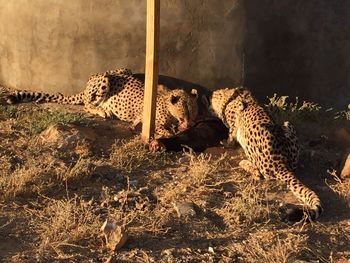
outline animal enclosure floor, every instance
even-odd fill
[[[31,103],[8,106],[1,99],[0,120],[0,262],[340,262],[341,258],[350,260],[350,178],[341,179],[337,176],[343,159],[349,145],[347,141],[332,136],[335,130],[343,129],[348,130],[348,121],[331,128],[318,120],[297,126],[302,150],[297,175],[303,182],[320,195],[325,211],[317,222],[289,224],[280,220],[280,212],[285,204],[298,202],[283,184],[274,180],[255,180],[237,165],[245,156],[239,147],[214,147],[201,154],[189,152],[171,153],[150,153],[138,137],[139,130],[130,131],[128,124],[117,120],[105,120],[85,114],[80,106],[66,106],[51,104],[36,105]],[[112,251],[108,248],[100,228],[107,219],[112,221],[118,226],[124,226],[128,234],[127,242],[118,250]],[[0,96],[6,95],[7,90],[0,90]]]

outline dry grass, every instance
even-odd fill
[[[202,154],[196,155],[191,151],[184,154],[184,158],[188,158],[188,163],[183,166],[188,169],[188,177],[191,181],[195,181],[198,185],[205,184],[206,180],[213,177],[222,170],[224,160],[228,157],[224,154],[219,157],[220,158],[215,159],[209,154]]]
[[[77,252],[72,252],[72,248],[80,250],[85,253],[88,246],[94,245],[98,244],[99,230],[101,223],[100,216],[95,215],[90,202],[85,202],[77,197],[58,200],[50,199],[42,211],[38,210],[33,213],[33,217],[31,221],[31,226],[35,229],[39,239],[35,249],[40,257],[44,258],[46,255],[54,253],[54,258],[61,259],[66,259],[79,256],[84,258],[88,255],[77,254]]]
[[[185,153],[181,158],[182,162],[176,170],[174,174],[171,173],[173,180],[168,181],[168,186],[161,188],[156,193],[160,200],[165,206],[169,206],[173,204],[177,201],[190,201],[195,198],[198,204],[205,204],[205,199],[203,193],[207,188],[207,184],[211,183],[213,178],[222,171],[225,155],[223,155],[217,159],[212,158],[211,155],[201,153],[203,154],[196,155],[191,151]],[[167,190],[171,187],[171,191]]]
[[[133,139],[128,141],[126,140],[119,140],[113,144],[111,148],[110,161],[115,168],[127,173],[131,173],[140,170],[144,171],[151,167],[157,166],[157,167],[166,165],[170,160],[165,156],[160,153],[150,153],[147,149],[139,136],[138,136]]]
[[[342,179],[337,175],[337,171],[335,170],[331,170],[333,171],[328,171],[328,173],[332,178],[334,180],[327,185],[338,195],[342,198],[349,202],[349,206],[350,204],[350,180],[348,179]]]
[[[77,183],[77,182],[81,181],[86,180],[90,177],[93,172],[95,168],[95,165],[92,159],[87,157],[82,157],[80,156],[78,160],[74,163],[70,169],[67,169],[67,171],[63,173],[58,175],[59,179],[64,181],[73,182]]]
[[[272,212],[270,207],[267,201],[267,187],[259,188],[255,186],[252,186],[252,181],[248,180],[241,183],[240,186],[239,191],[237,191],[233,198],[227,199],[224,202],[222,209],[220,211],[227,225],[231,226],[242,225],[249,225],[259,223],[266,223],[271,217]]]
[[[307,242],[307,236],[303,235],[290,233],[281,235],[270,232],[268,233],[255,233],[248,238],[244,243],[243,251],[242,252],[245,256],[245,262],[260,262],[273,263],[277,262],[282,263],[290,263],[295,262],[306,249]]]
[[[42,168],[38,167],[34,167],[28,168],[29,167],[25,167],[23,168],[19,168],[15,170],[12,174],[3,174],[0,178],[0,190],[2,193],[2,197],[6,199],[9,198],[17,196],[19,193],[23,193],[25,191],[25,187],[28,183],[33,182],[40,173],[42,173]]]
[[[347,243],[350,239],[350,182],[328,174],[323,160],[329,159],[329,154],[338,151],[330,145],[320,145],[314,149],[308,145],[302,147],[308,151],[316,151],[317,157],[302,160],[303,167],[300,172],[325,201],[326,211],[318,223],[303,225],[288,225],[279,221],[278,214],[279,203],[296,202],[286,188],[273,181],[255,181],[237,165],[242,158],[240,151],[229,151],[225,154],[199,154],[188,151],[176,154],[162,153],[149,153],[139,138],[111,140],[100,156],[90,148],[79,151],[58,151],[54,146],[38,144],[36,134],[51,122],[75,121],[77,117],[58,115],[53,117],[38,106],[25,108],[2,106],[0,114],[0,137],[2,141],[0,148],[0,235],[4,240],[0,245],[0,259],[6,262],[104,262],[111,256],[115,262],[335,262],[341,258],[350,258],[350,253]],[[305,121],[325,130],[320,121],[325,116],[316,104],[288,104],[286,98],[275,97],[270,106],[274,108],[272,113],[280,119],[297,120],[297,128],[303,127]],[[100,227],[107,218],[127,228],[130,238],[121,250],[114,253],[107,250],[100,233]],[[195,215],[179,217],[174,208],[174,203],[189,202],[194,203]],[[42,113],[41,125],[34,124]],[[100,128],[91,120],[92,129]],[[123,127],[119,122],[115,134]],[[111,129],[115,127],[113,120],[110,124]],[[324,185],[325,178],[330,188]]]
[[[46,129],[49,125],[54,124],[66,124],[73,123],[77,124],[86,125],[90,123],[88,119],[81,114],[74,114],[67,112],[55,111],[51,111],[43,110],[35,107],[33,111],[29,112],[22,111],[18,109],[18,106],[8,105],[0,105],[0,111],[2,119],[12,119],[16,120],[15,124],[16,128],[24,129],[31,135],[36,135]],[[35,120],[35,122],[32,121]]]

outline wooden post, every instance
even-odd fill
[[[145,77],[145,85],[143,110],[142,131],[142,139],[147,142],[153,137],[155,129],[155,121],[157,93],[158,75],[158,62],[159,56],[158,52],[159,46],[160,1],[158,0],[147,0],[147,21],[146,44],[146,54]]]

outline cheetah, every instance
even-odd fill
[[[121,68],[101,73],[92,75],[89,79],[84,90],[78,94],[70,96],[64,96],[62,93],[50,94],[39,92],[17,91],[7,97],[7,103],[12,104],[22,102],[34,101],[38,103],[49,102],[64,104],[83,105],[86,112],[100,116],[104,118],[116,116],[119,120],[130,122],[132,130],[142,121],[144,90],[144,86],[142,82],[133,76],[131,70],[125,68]],[[158,85],[157,91],[158,93],[156,105],[156,119],[155,132],[157,136],[170,136],[175,134],[174,127],[180,131],[186,129],[194,120],[198,113],[198,106],[197,102],[198,94],[196,89],[192,89],[190,94],[179,88],[171,90],[162,85]]]
[[[229,129],[229,141],[235,141],[239,143],[244,150],[247,160],[242,160],[239,165],[245,170],[255,176],[262,176],[266,178],[275,178],[285,182],[294,195],[305,204],[306,209],[295,208],[287,214],[285,219],[289,221],[300,221],[303,217],[304,212],[307,213],[309,220],[316,220],[323,211],[320,200],[316,193],[309,189],[298,180],[294,173],[297,166],[299,155],[299,147],[296,132],[291,123],[287,122],[280,126],[275,123],[263,107],[259,105],[250,92],[245,88],[226,88],[214,91],[210,100],[210,109],[214,115],[220,118]]]

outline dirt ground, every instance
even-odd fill
[[[315,222],[301,222],[293,224],[281,221],[280,215],[287,203],[298,204],[296,200],[283,184],[274,180],[255,180],[237,165],[245,156],[239,147],[224,148],[223,146],[207,149],[205,153],[182,152],[178,153],[150,153],[140,140],[137,131],[129,131],[127,123],[115,120],[105,120],[85,114],[80,106],[64,106],[52,104],[23,104],[7,106],[2,98],[0,107],[0,262],[339,262],[350,262],[350,178],[340,178],[339,174],[342,163],[350,147],[350,127],[346,112],[334,114],[330,110],[320,109],[312,104],[297,106],[285,103],[282,96],[281,100],[270,100],[269,107],[277,121],[290,120],[296,125],[301,145],[301,156],[297,175],[307,185],[319,194],[324,206],[324,214]],[[114,250],[110,248],[100,228],[106,220],[118,228],[123,227],[128,238],[124,244]],[[9,91],[1,87],[0,98],[4,97]]]

